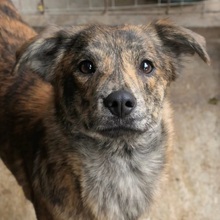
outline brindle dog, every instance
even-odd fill
[[[170,120],[171,112],[167,98],[167,88],[179,73],[181,65],[181,58],[183,54],[192,54],[197,53],[205,62],[209,63],[209,57],[205,49],[205,42],[203,38],[187,29],[177,26],[166,20],[155,21],[147,25],[127,25],[115,26],[95,25],[52,28],[33,38],[20,48],[15,61],[15,52],[25,40],[36,35],[21,19],[9,1],[1,0],[0,15],[0,55],[0,133],[1,155],[6,164],[23,186],[27,196],[34,204],[38,219],[75,220],[135,220],[144,218],[147,214],[155,193],[166,171],[172,138],[172,128]]]

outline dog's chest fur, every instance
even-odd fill
[[[115,219],[122,220],[127,220],[138,219],[146,210],[150,203],[154,193],[156,181],[163,168],[165,159],[165,152],[164,143],[166,136],[162,134],[160,126],[158,126],[156,134],[152,134],[150,133],[136,140],[136,143],[128,142],[121,140],[109,142],[96,143],[92,141],[87,142],[86,138],[81,140],[81,144],[78,139],[77,149],[72,148],[79,154],[77,158],[82,158],[81,169],[80,178],[83,202],[84,207],[89,207],[96,219],[107,219],[111,220]]]

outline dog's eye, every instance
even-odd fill
[[[151,61],[145,60],[143,61],[142,61],[140,65],[140,69],[143,73],[148,74],[152,72],[154,68],[154,67]]]
[[[87,74],[91,74],[95,72],[96,71],[95,67],[92,62],[88,60],[86,60],[82,61],[79,65],[79,69],[82,73]]]

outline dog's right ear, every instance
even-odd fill
[[[65,50],[65,47],[74,35],[79,32],[82,28],[82,26],[73,27],[71,31],[67,31],[58,27],[52,27],[46,30],[39,35],[30,40],[29,42],[25,43],[17,53],[16,58],[18,59],[13,71],[13,74],[17,74],[27,68],[33,71],[42,77],[45,81],[52,82],[54,79],[54,71],[57,65],[62,58]]]
[[[171,51],[173,53],[178,57],[182,54],[192,54],[197,53],[203,61],[209,64],[210,64],[210,58],[207,52],[206,51],[206,43],[204,38],[198,34],[186,28],[184,28],[180,26],[178,26],[166,19],[162,20],[159,20],[151,24],[156,29],[157,33],[164,45],[164,47],[168,49],[167,51]]]

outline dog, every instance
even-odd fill
[[[22,20],[10,1],[0,0],[0,17],[0,56],[0,151],[2,159],[15,176],[19,184],[23,186],[26,197],[33,202],[38,220],[134,220],[143,219],[147,217],[156,192],[160,189],[167,172],[172,144],[172,114],[167,94],[170,84],[180,73],[183,55],[190,55],[197,53],[206,63],[210,62],[205,46],[205,41],[203,37],[185,28],[176,25],[168,20],[158,20],[146,25],[120,25],[116,26],[96,25],[88,25],[50,28],[38,35],[26,24]]]

